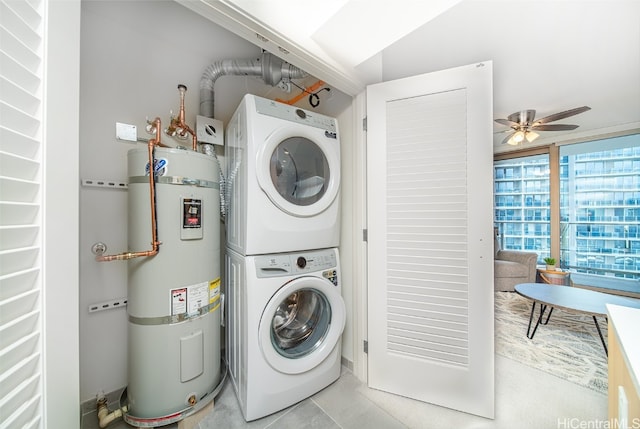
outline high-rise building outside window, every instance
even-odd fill
[[[560,243],[559,267],[571,271],[573,283],[640,293],[640,134],[559,146],[559,167],[550,169],[548,154],[500,160],[494,163],[494,218],[502,248],[537,252],[539,265],[543,258],[550,255],[551,233],[551,214],[550,195],[559,195]],[[558,180],[551,180],[550,171],[558,171]],[[550,183],[558,183],[559,189],[550,189]]]
[[[609,283],[615,286],[640,292],[640,236],[638,232],[640,225],[640,135],[627,136],[559,147],[561,163],[566,169],[566,175],[560,178],[561,224],[561,257],[562,265],[577,275],[582,281],[604,286]],[[626,279],[630,282],[617,281]]]
[[[498,231],[501,248],[507,250],[535,251],[539,254],[538,261],[541,264],[544,257],[549,256],[550,249],[549,164],[549,158],[547,154],[541,155],[497,161],[494,165],[494,221]]]

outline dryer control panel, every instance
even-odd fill
[[[255,99],[256,107],[256,111],[261,114],[318,128],[328,131],[334,137],[337,132],[337,120],[334,118],[296,107],[256,96]]]
[[[287,253],[259,256],[255,257],[256,271],[257,278],[272,277],[277,277],[289,275],[296,275],[321,272],[324,277],[336,284],[337,252],[333,249],[316,251]]]

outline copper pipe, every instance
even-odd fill
[[[157,116],[152,123],[154,125],[156,134],[155,138],[149,140],[148,145],[149,169],[150,206],[151,210],[152,249],[146,251],[128,252],[112,255],[100,255],[96,256],[96,261],[101,262],[105,262],[117,260],[127,260],[139,257],[147,257],[156,255],[159,251],[160,243],[157,238],[157,222],[154,167],[155,161],[154,153],[156,145],[161,145],[161,120]]]
[[[184,103],[185,95],[187,88],[185,85],[179,84],[178,89],[180,93],[180,102],[179,113],[178,118],[172,118],[170,129],[176,130],[178,129],[181,131],[178,133],[181,137],[185,137],[187,133],[191,134],[192,138],[192,150],[197,151],[197,137],[195,132],[186,124],[185,119],[185,112]]]

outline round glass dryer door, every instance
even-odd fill
[[[313,216],[325,210],[334,200],[338,193],[340,176],[339,153],[339,147],[336,139],[314,136],[302,130],[297,130],[296,135],[288,135],[284,133],[277,133],[271,136],[259,154],[257,174],[260,185],[273,203],[283,211],[296,216]]]
[[[273,368],[281,372],[292,374],[308,371],[318,365],[331,353],[338,342],[344,328],[345,318],[345,309],[343,300],[333,284],[327,280],[316,277],[302,277],[289,282],[275,294],[265,309],[259,327],[260,344],[264,357]]]
[[[271,156],[269,169],[272,182],[279,195],[287,201],[295,205],[306,206],[313,204],[320,200],[327,190],[326,186],[329,182],[331,174],[326,157],[316,144],[306,139],[299,137],[290,137],[278,144]]]

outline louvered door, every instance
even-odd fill
[[[367,90],[368,288],[368,381],[370,387],[486,417],[493,417],[494,405],[492,186],[491,63],[484,63],[370,86]]]
[[[39,2],[2,1],[0,5],[0,111],[0,428],[36,428],[42,425],[42,326],[41,247],[41,140],[42,96],[42,8]]]

